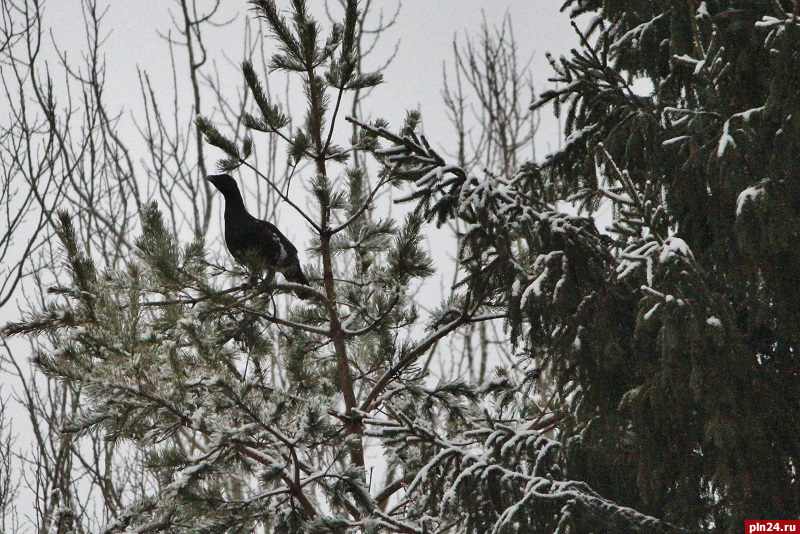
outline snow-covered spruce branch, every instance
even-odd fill
[[[364,130],[362,135],[387,140],[393,144],[389,147],[372,149],[376,156],[383,162],[386,178],[394,183],[402,182],[411,185],[411,191],[394,202],[418,201],[417,208],[428,221],[438,216],[438,222],[457,217],[469,225],[464,234],[468,236],[502,230],[501,234],[513,239],[542,226],[549,226],[551,231],[588,241],[599,254],[606,248],[603,240],[587,223],[590,219],[561,213],[548,204],[534,184],[538,171],[534,166],[525,166],[510,179],[486,173],[483,177],[470,176],[459,166],[449,164],[433,150],[423,136],[418,136],[412,131],[403,135],[394,134],[382,126],[366,124],[355,119],[347,118]]]
[[[400,506],[413,506],[426,510],[434,509],[440,518],[448,517],[448,511],[456,512],[469,502],[468,508],[482,512],[458,518],[454,521],[469,523],[475,528],[477,524],[487,532],[503,532],[507,527],[522,528],[529,515],[528,509],[538,507],[537,503],[547,502],[558,516],[558,524],[564,523],[577,510],[612,518],[609,526],[641,528],[647,531],[681,532],[681,528],[600,497],[586,483],[564,479],[559,466],[561,443],[531,428],[524,422],[516,426],[498,423],[478,426],[455,436],[444,437],[419,423],[401,415],[396,423],[367,418],[367,434],[386,437],[388,432],[396,442],[428,443],[435,451],[405,488],[406,496]],[[427,500],[431,492],[423,487],[432,485],[440,488],[435,494],[443,493],[442,497],[434,501]],[[503,496],[501,508],[497,508],[499,499],[490,497],[492,492]],[[492,491],[486,491],[484,485],[492,487]],[[478,515],[486,517],[479,523]]]

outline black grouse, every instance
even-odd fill
[[[229,174],[208,175],[208,179],[225,197],[224,225],[225,241],[229,251],[236,261],[252,271],[265,268],[282,273],[287,281],[308,286],[309,284],[301,268],[296,247],[271,223],[255,218],[246,210],[241,193],[235,180]],[[311,293],[299,290],[294,292],[299,298],[307,299]]]

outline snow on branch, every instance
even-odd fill
[[[639,43],[646,33],[652,30],[654,25],[662,19],[664,18],[665,14],[661,13],[648,21],[640,24],[628,31],[613,43],[609,46],[613,50],[628,46],[632,48],[638,47]]]
[[[412,439],[429,444],[432,448],[413,480],[406,488],[405,505],[435,512],[432,516],[447,517],[448,512],[467,509],[475,511],[467,516],[456,517],[454,523],[472,531],[491,532],[505,532],[510,526],[513,531],[522,532],[535,527],[527,522],[533,517],[546,517],[541,512],[543,507],[550,509],[554,527],[568,522],[573,515],[580,512],[613,519],[616,528],[657,529],[667,532],[681,532],[680,528],[602,497],[584,483],[566,479],[561,468],[561,443],[530,427],[529,422],[509,423],[495,422],[455,436],[445,437],[431,433],[427,427],[410,421],[404,426],[393,426],[398,440],[408,442]],[[443,495],[434,501],[429,500],[431,486],[441,488],[432,493]]]
[[[739,217],[747,204],[755,202],[765,193],[765,182],[757,185],[752,186],[745,189],[738,195],[736,205],[736,216]]]
[[[414,202],[416,212],[428,221],[436,220],[437,226],[458,218],[465,226],[459,256],[466,274],[456,286],[468,286],[470,293],[489,306],[511,306],[509,325],[514,341],[521,326],[521,308],[531,317],[536,316],[538,307],[551,305],[565,294],[570,274],[574,269],[607,270],[614,262],[607,239],[599,233],[592,219],[559,212],[550,201],[547,180],[536,164],[525,164],[513,175],[500,175],[487,171],[478,176],[469,174],[459,166],[448,163],[433,149],[424,137],[415,133],[413,116],[401,133],[393,133],[382,123],[366,124],[352,118],[348,119],[361,128],[362,145],[371,150],[383,164],[382,179],[407,190],[396,202]],[[389,146],[380,146],[379,141],[387,141]],[[578,267],[587,263],[593,266]]]
[[[733,146],[735,148],[737,146],[736,142],[730,132],[731,124],[734,119],[739,120],[744,124],[749,123],[753,115],[759,114],[764,110],[764,106],[760,106],[733,115],[725,121],[720,139],[718,144],[717,157],[722,158],[729,146]]]

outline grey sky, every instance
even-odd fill
[[[424,0],[406,0],[400,9],[398,23],[386,34],[372,58],[375,67],[386,59],[399,39],[398,55],[385,74],[385,82],[365,104],[365,110],[389,120],[394,126],[401,122],[407,109],[420,107],[428,136],[444,141],[452,133],[447,124],[441,96],[443,63],[452,64],[452,39],[457,33],[461,39],[478,33],[484,15],[490,27],[500,23],[507,12],[511,16],[521,62],[533,57],[532,68],[537,91],[546,86],[551,71],[544,55],[549,51],[557,56],[566,53],[577,42],[566,14],[559,12],[560,0],[530,1]],[[108,93],[114,102],[129,113],[141,106],[137,68],[147,71],[166,97],[173,92],[168,47],[158,33],[165,34],[172,28],[170,12],[179,17],[181,12],[174,2],[144,0],[137,2],[111,1],[103,23],[108,36],[103,46],[107,64]],[[222,0],[217,21],[235,19],[230,26],[212,31],[204,30],[210,63],[215,62],[223,75],[235,73],[234,68],[243,57],[241,32],[245,18],[251,16],[246,1]],[[56,41],[76,59],[85,43],[82,34],[83,21],[79,2],[59,0],[47,2],[46,17],[52,25]],[[558,134],[552,122],[545,119],[537,144],[537,154],[547,153],[548,144],[553,147]],[[388,0],[379,0],[372,3],[372,10],[386,9],[387,18],[394,13],[396,2]],[[229,80],[233,90],[242,81],[239,77]],[[185,73],[185,64],[178,63],[179,75]],[[198,1],[198,10],[213,3]],[[178,59],[182,63],[184,52],[178,49]]]

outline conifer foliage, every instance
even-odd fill
[[[364,125],[368,134],[392,143],[377,152],[392,179],[408,182],[419,213],[440,223],[456,216],[467,223],[464,253],[471,268],[467,281],[473,295],[494,293],[495,303],[506,306],[512,338],[522,338],[530,357],[543,357],[561,403],[560,440],[564,448],[564,473],[618,503],[688,530],[741,531],[745,517],[799,517],[800,495],[796,474],[799,391],[796,380],[800,309],[798,239],[800,235],[800,131],[797,120],[800,103],[800,22],[796,1],[609,2],[566,1],[573,17],[596,14],[571,57],[552,60],[557,87],[544,93],[533,108],[552,104],[566,115],[567,143],[540,168],[526,167],[513,180],[469,177],[443,160],[412,132],[393,134],[380,124]],[[552,212],[554,201],[573,201],[590,213],[601,205],[613,207],[614,221],[606,235],[599,235],[591,221]],[[635,81],[648,80],[654,89],[647,95],[635,90]]]
[[[592,206],[603,196],[614,202],[618,251],[617,284],[628,284],[629,306],[611,308],[633,331],[613,344],[595,349],[592,358],[611,373],[581,378],[585,390],[595,389],[601,399],[584,405],[582,440],[574,442],[573,464],[596,489],[647,513],[669,518],[688,527],[737,532],[745,518],[800,516],[800,486],[797,481],[798,450],[792,435],[798,431],[800,390],[796,379],[800,329],[800,295],[797,282],[800,269],[800,181],[800,22],[797,1],[636,2],[569,1],[573,14],[602,13],[588,29],[582,50],[553,64],[562,88],[544,94],[541,103],[565,104],[570,143],[547,163],[566,195]],[[634,78],[649,80],[653,93],[642,97],[631,89]],[[619,408],[600,417],[588,414],[610,402]],[[596,467],[610,465],[623,476]]]
[[[361,132],[346,149],[332,144],[345,94],[381,83],[380,74],[361,73],[357,60],[358,4],[344,1],[344,19],[325,35],[303,0],[293,0],[284,12],[271,0],[252,3],[280,47],[270,67],[295,74],[303,83],[307,112],[301,127],[288,131],[289,117],[267,94],[252,63],[241,65],[255,107],[241,118],[252,136],[232,141],[206,117],[196,119],[208,142],[224,151],[220,172],[251,169],[303,218],[312,232],[313,298],[288,305],[278,296],[298,288],[215,264],[201,239],[184,245],[170,232],[155,204],[143,205],[136,255],[123,269],[103,270],[81,248],[72,218],[60,213],[58,230],[72,282],[53,288],[50,304],[3,331],[47,338],[34,362],[49,376],[82,386],[85,403],[63,429],[66,436],[101,430],[108,440],[128,443],[144,452],[152,492],[136,496],[104,530],[161,532],[531,532],[741,532],[744,518],[800,517],[798,482],[800,402],[796,360],[800,343],[800,187],[800,27],[798,5],[787,0],[672,2],[568,0],[572,16],[597,13],[571,57],[552,60],[557,85],[534,104],[566,112],[567,143],[540,166],[528,163],[511,175],[490,170],[477,177],[446,161],[417,130],[420,116],[412,112],[397,133],[384,121],[351,120]],[[520,361],[479,386],[455,377],[432,384],[419,362],[461,326],[502,318]],[[424,317],[412,297],[415,286],[434,269],[420,242],[426,224],[461,223],[460,278],[450,299]],[[263,134],[281,137],[295,166],[305,162],[312,209],[306,210],[249,162],[256,142]],[[411,209],[403,221],[376,218],[375,197],[392,186]],[[352,151],[370,151],[383,166],[377,178],[349,161]],[[605,205],[613,205],[613,226],[600,231],[589,214]],[[381,454],[388,475],[382,480],[370,476],[370,455]],[[567,215],[556,208],[564,201],[578,203],[588,215]],[[636,78],[652,82],[650,95],[634,90]],[[535,387],[542,376],[553,381],[543,392]]]

